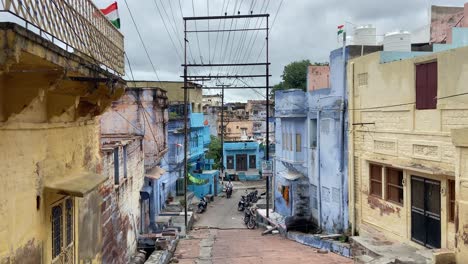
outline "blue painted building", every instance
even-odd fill
[[[241,180],[260,180],[260,175],[259,170],[261,166],[261,157],[260,144],[255,141],[236,141],[234,142],[225,142],[223,145],[223,163],[226,170],[225,170],[228,176],[232,176],[236,175]]]
[[[300,90],[292,90],[278,91],[275,96],[276,136],[275,181],[274,193],[275,201],[275,211],[283,215],[306,219],[316,224],[319,229],[329,233],[341,233],[348,229],[348,202],[347,169],[347,116],[346,106],[347,98],[345,82],[346,74],[343,63],[343,49],[338,49],[331,52],[330,57],[330,87],[307,92]],[[382,46],[347,46],[345,50],[345,60],[369,53],[381,50]]]

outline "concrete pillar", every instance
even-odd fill
[[[456,235],[455,239],[456,251],[456,257],[457,263],[464,263],[468,258],[468,128],[461,129],[452,130],[452,141],[456,148],[455,163],[455,184],[456,194],[455,201],[456,199],[455,207],[455,227]]]

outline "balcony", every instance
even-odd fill
[[[106,70],[111,71],[115,74],[120,76],[124,75],[124,38],[120,31],[114,27],[94,4],[91,0],[37,0],[33,1],[11,0],[1,0],[0,13],[12,14],[12,20],[16,21],[19,19],[25,22],[26,28],[36,28],[31,31],[38,31],[40,37],[44,40],[50,41],[68,51],[72,51],[76,55]]]

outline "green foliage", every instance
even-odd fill
[[[217,169],[220,168],[221,164],[221,158],[222,154],[221,152],[222,150],[221,141],[219,138],[212,135],[211,136],[211,141],[209,145],[207,155],[206,153],[206,158],[209,159],[213,159],[215,162],[213,166],[213,169]]]
[[[180,116],[175,112],[169,112],[169,119],[176,119],[182,117]]]
[[[306,92],[307,86],[307,72],[308,66],[313,65],[321,66],[328,65],[328,63],[316,63],[312,64],[309,60],[302,60],[300,61],[295,61],[285,66],[283,72],[282,76],[283,81],[275,85],[272,90],[272,96],[274,95],[275,91],[279,90],[294,89],[301,89]]]

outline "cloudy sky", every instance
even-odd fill
[[[429,5],[463,6],[464,0],[296,0],[117,0],[125,42],[125,46],[136,80],[162,80],[181,81],[183,56],[183,23],[182,16],[197,16],[233,14],[262,13],[270,13],[270,26],[274,23],[270,33],[270,49],[271,74],[270,85],[280,82],[283,68],[288,63],[296,60],[309,59],[313,62],[327,62],[329,52],[342,44],[337,42],[336,25],[345,24],[350,35],[354,25],[374,24],[379,37],[387,32],[401,29],[415,31],[429,24]],[[250,31],[230,33],[188,33],[188,63],[264,62],[265,58],[264,50],[265,31]],[[211,21],[209,25],[206,21],[192,22],[187,23],[188,30],[229,29],[264,27],[266,21],[261,19],[254,19]],[[264,74],[264,68],[232,67],[217,68],[191,69],[189,75],[201,74],[205,75],[230,74]],[[261,99],[262,90],[254,91],[246,89],[226,91],[226,101],[245,101],[249,99]],[[265,86],[265,79],[254,79],[224,80],[224,84],[236,86]],[[129,8],[152,61],[156,69],[157,75],[153,70],[130,16]],[[96,0],[98,7],[104,7],[113,0]],[[218,90],[205,90],[207,94],[217,94]],[[208,86],[222,84],[213,82],[204,82]]]

